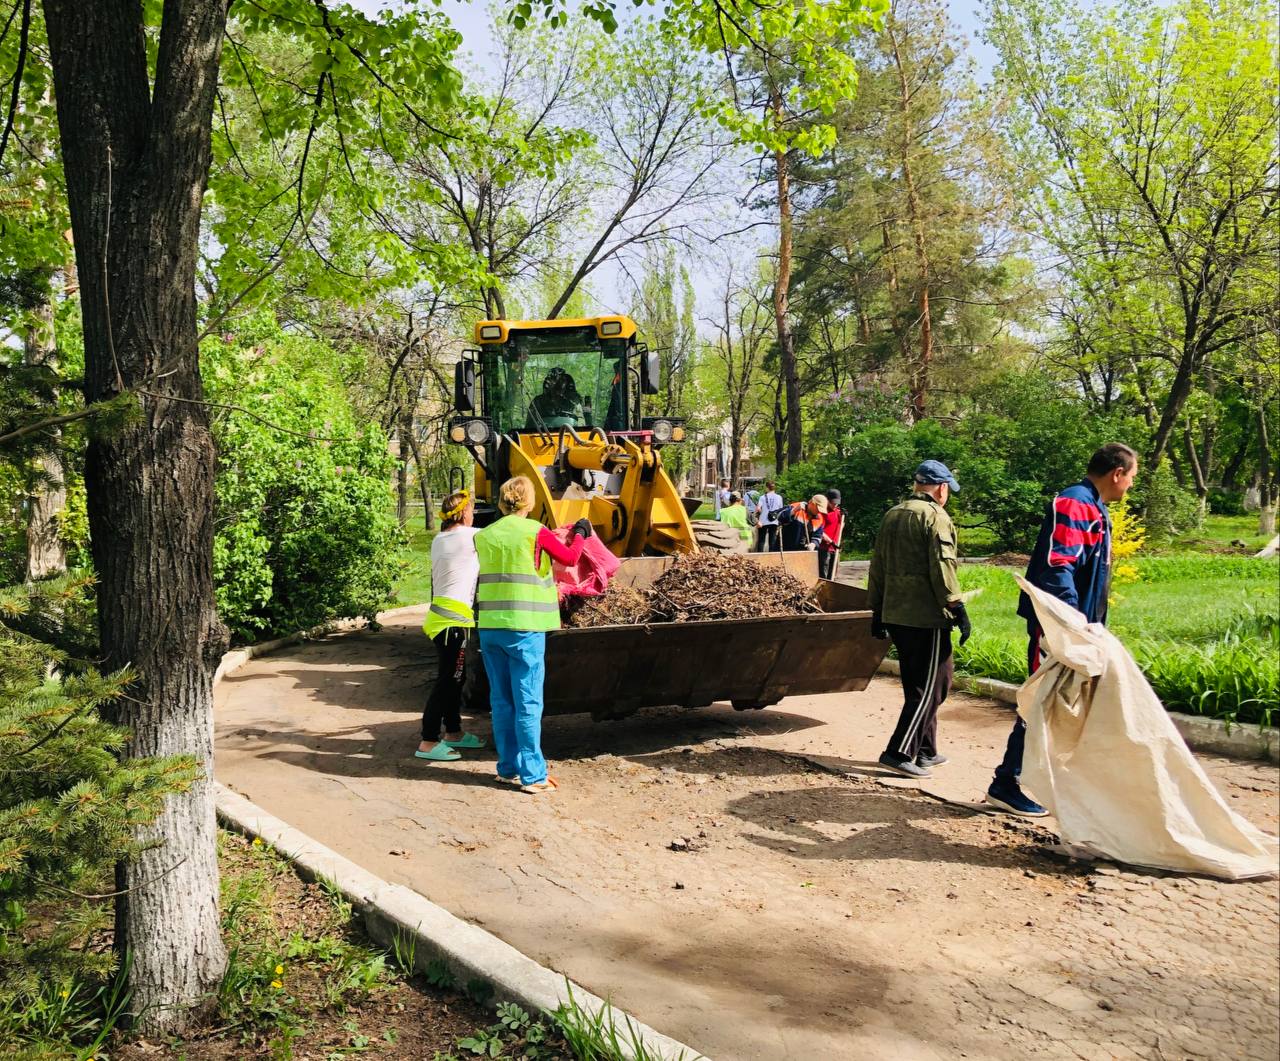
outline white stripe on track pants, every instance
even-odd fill
[[[950,629],[924,628],[886,624],[899,658],[904,696],[903,709],[886,751],[891,755],[913,760],[920,755],[932,756],[937,753],[937,713],[950,691],[953,675],[952,649]]]

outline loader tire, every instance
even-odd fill
[[[692,525],[695,539],[700,548],[718,552],[745,553],[749,551],[747,541],[743,540],[736,529],[714,520],[693,520]]]

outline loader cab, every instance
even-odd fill
[[[526,431],[544,431],[570,427],[580,432],[595,428],[607,433],[625,431],[632,427],[631,365],[639,352],[632,323],[624,336],[621,321],[609,321],[619,330],[617,335],[600,335],[601,325],[568,323],[563,327],[508,328],[506,341],[483,343],[479,354],[484,409],[497,436]]]
[[[622,315],[559,321],[481,321],[475,328],[476,348],[465,351],[455,371],[455,416],[449,423],[449,440],[467,447],[476,459],[476,524],[483,526],[496,516],[496,486],[514,473],[538,479],[539,504],[534,517],[557,526],[576,504],[602,524],[605,512],[622,540],[658,469],[657,449],[684,438],[683,419],[641,416],[640,398],[659,391],[659,358],[636,339],[636,323]]]

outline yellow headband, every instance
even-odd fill
[[[461,491],[461,500],[451,509],[441,511],[441,518],[446,520],[451,519],[461,514],[470,502],[470,496],[469,491]]]

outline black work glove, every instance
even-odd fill
[[[584,539],[593,535],[593,529],[590,520],[584,517],[575,522],[573,526],[573,534],[577,535]]]
[[[873,612],[871,622],[871,633],[874,638],[880,640],[887,640],[889,637],[889,632],[883,623],[881,614],[878,612]]]
[[[972,630],[972,625],[965,606],[964,602],[957,602],[948,607],[952,622],[951,628],[960,630],[959,645],[963,646],[971,636]]]

